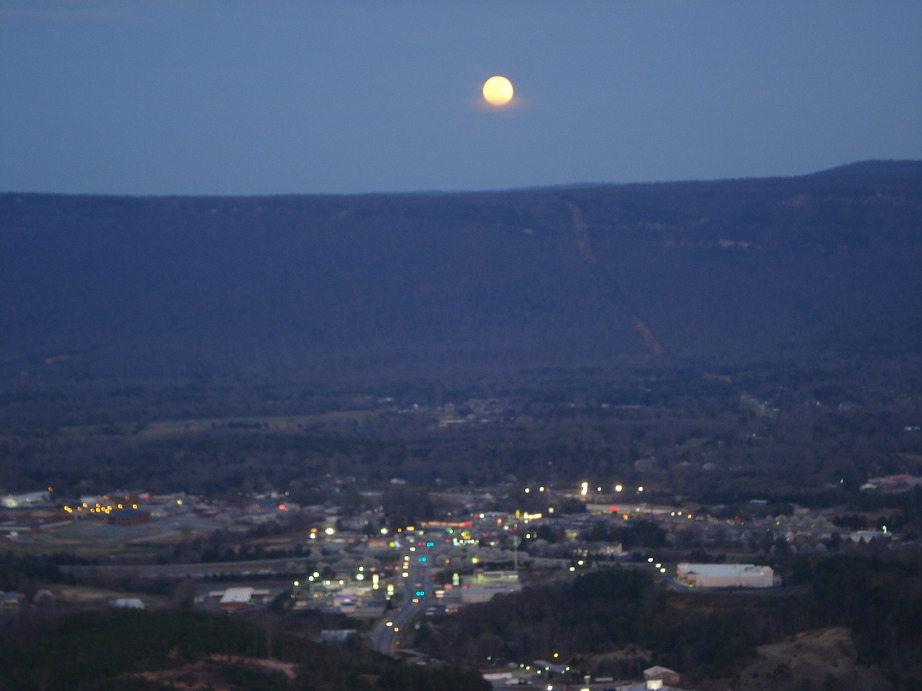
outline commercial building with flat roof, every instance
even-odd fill
[[[735,587],[744,588],[766,588],[780,585],[782,579],[775,575],[771,567],[748,564],[702,564],[680,563],[677,568],[676,575],[677,582],[690,587],[707,588]]]

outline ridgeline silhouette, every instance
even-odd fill
[[[158,377],[244,372],[265,378],[308,377],[353,380],[468,373],[486,374],[538,367],[632,365],[668,359],[706,363],[811,358],[844,353],[922,353],[922,162],[866,162],[802,177],[522,190],[495,193],[242,197],[127,197],[2,194],[0,198],[0,375],[7,384],[29,377],[99,378]]]

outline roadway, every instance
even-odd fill
[[[370,634],[375,650],[381,653],[391,655],[399,647],[401,637],[408,632],[415,622],[423,613],[426,607],[435,601],[430,575],[433,544],[414,537],[408,539],[401,551],[397,571],[398,582],[395,587],[394,600],[399,603],[397,609],[388,611],[384,617]]]

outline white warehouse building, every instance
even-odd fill
[[[780,585],[782,579],[775,575],[772,567],[747,564],[701,564],[681,563],[677,565],[676,578],[677,582],[690,587],[707,588],[735,587],[746,588],[766,588]]]

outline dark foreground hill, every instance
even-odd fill
[[[66,616],[23,619],[18,628],[5,627],[2,633],[0,680],[3,689],[35,689],[91,691],[106,689],[153,691],[161,689],[251,689],[259,691],[419,691],[438,688],[448,691],[484,691],[491,686],[476,672],[448,666],[438,669],[407,665],[361,650],[357,645],[344,649],[308,641],[273,629],[271,621],[265,628],[244,619],[174,610],[149,612],[139,611],[84,612]]]
[[[854,353],[902,355],[922,352],[922,162],[871,162],[795,178],[611,186],[469,194],[159,198],[0,194],[0,374],[5,382],[53,374],[80,379],[242,373],[259,377],[363,379],[509,371],[548,366],[602,366],[662,361],[735,362]]]

